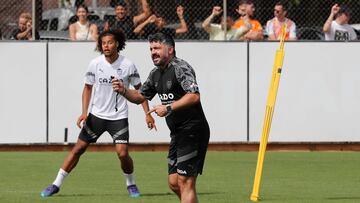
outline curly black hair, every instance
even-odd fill
[[[115,30],[108,30],[103,32],[98,36],[97,45],[97,51],[103,53],[102,46],[102,38],[106,36],[113,36],[116,42],[117,40],[118,44],[117,51],[118,52],[124,49],[126,44],[126,36],[122,29],[117,29]]]

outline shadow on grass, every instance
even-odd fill
[[[147,197],[156,196],[171,196],[175,195],[175,194],[171,192],[167,192],[165,193],[144,193],[140,195],[143,196],[149,196]],[[222,194],[219,192],[200,192],[196,194],[200,195],[211,195]]]
[[[149,197],[156,196],[171,196],[175,194],[169,192],[165,193],[144,193],[140,195],[142,196],[146,197],[145,196]]]
[[[52,198],[61,197],[84,197],[99,196],[119,196],[121,195],[117,193],[115,194],[116,193],[110,194],[98,194],[100,193],[93,194],[95,193],[91,194],[87,193],[88,194],[75,193],[77,194],[60,194],[52,196]]]
[[[329,197],[325,199],[332,200],[360,200],[360,196],[353,197],[349,196],[345,197]]]
[[[95,196],[99,197],[104,196],[102,197],[118,196],[122,196],[121,194],[115,193],[109,194],[111,193],[106,194],[106,193],[101,194],[97,193],[93,194],[95,193],[90,194],[90,193],[85,194],[83,193],[77,193],[75,194],[60,194],[52,196],[52,198],[56,198],[56,197],[60,198],[69,197],[88,197]],[[172,196],[176,194],[169,192],[165,192],[167,193],[143,193],[140,195],[144,197],[163,196]],[[221,194],[221,192],[201,192],[197,194],[200,195],[212,195]]]

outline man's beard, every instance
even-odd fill
[[[156,66],[158,66],[162,67],[166,65],[166,61],[165,58],[161,60],[157,63],[154,62],[155,67]]]

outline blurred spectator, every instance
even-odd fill
[[[241,0],[236,11],[240,16],[235,22],[235,23],[232,28],[240,28],[246,26],[246,24],[244,21],[245,19],[249,19],[249,21],[252,26],[251,29],[240,39],[253,40],[259,40],[263,39],[263,29],[260,22],[256,19],[252,19],[254,15],[255,9],[255,4],[250,0]]]
[[[180,5],[176,7],[176,11],[180,24],[178,28],[174,28],[166,27],[166,22],[165,17],[159,14],[156,14],[152,15],[142,23],[137,26],[134,31],[134,33],[135,33],[142,36],[146,39],[147,39],[149,35],[154,34],[158,32],[161,32],[170,35],[174,37],[178,34],[183,34],[188,32],[188,27],[186,22],[184,18],[184,7]]]
[[[115,12],[116,16],[115,19],[109,19],[105,24],[104,30],[113,29],[122,29],[125,33],[127,37],[127,39],[136,39],[137,37],[133,31],[139,24],[149,17],[151,13],[149,5],[147,1],[148,0],[141,0],[143,12],[136,16],[132,16],[132,17],[128,16],[128,10],[126,2],[122,1],[117,2],[115,5]]]
[[[74,4],[74,2],[70,0],[58,0],[61,2],[59,2],[62,8],[63,7],[68,8],[72,8]]]
[[[354,30],[348,23],[350,19],[350,12],[348,8],[343,6],[341,8],[338,4],[334,4],[332,8],[329,16],[323,27],[323,30],[325,34],[325,40],[337,40],[341,41],[356,40],[357,36]]]
[[[0,40],[2,40],[2,32],[0,27]]]
[[[238,40],[251,29],[251,25],[246,15],[244,19],[243,19],[246,25],[239,28],[233,28],[234,22],[233,17],[229,15],[227,16],[226,21],[226,39],[224,39],[225,35],[224,23],[225,24],[223,16],[221,16],[221,20],[220,24],[212,24],[213,19],[217,16],[219,16],[222,12],[222,8],[218,6],[214,6],[216,7],[213,7],[212,14],[202,23],[202,27],[206,30],[205,31],[209,33],[209,39],[212,40]]]
[[[19,18],[18,24],[18,28],[14,29],[11,35],[11,39],[20,40],[33,40],[32,33],[32,17],[30,13],[22,13]],[[38,32],[36,30],[35,34],[35,38],[37,41],[40,37]]]
[[[280,39],[282,32],[282,28],[285,23],[286,25],[286,33],[285,40],[295,40],[297,39],[296,34],[296,25],[293,21],[286,17],[287,15],[287,8],[284,3],[280,2],[275,3],[274,11],[274,15],[275,17],[267,22],[266,27],[266,31],[268,35],[268,39],[271,40],[280,40]]]
[[[98,30],[96,25],[89,22],[88,17],[89,13],[88,8],[84,5],[79,5],[76,10],[77,21],[69,26],[69,35],[71,40],[96,40],[98,35]]]

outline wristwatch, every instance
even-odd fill
[[[171,104],[167,104],[166,107],[167,112],[166,116],[169,116],[172,112]]]

